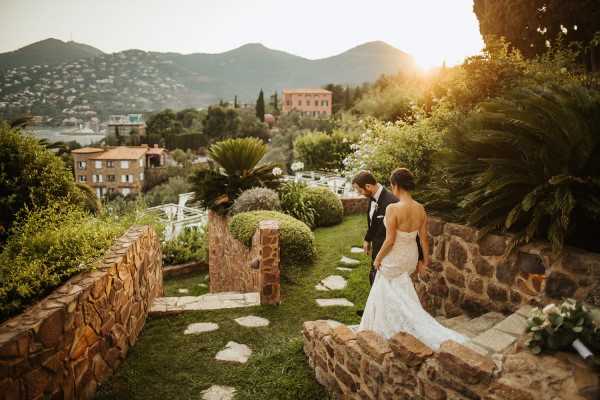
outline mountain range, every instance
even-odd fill
[[[369,42],[330,57],[312,60],[282,51],[270,49],[259,43],[250,43],[229,51],[213,54],[204,53],[182,54],[170,52],[145,52],[138,50],[130,50],[109,54],[91,46],[70,41],[66,42],[56,39],[46,39],[14,51],[0,54],[0,86],[0,102],[10,100],[3,97],[25,91],[35,92],[36,76],[41,75],[56,79],[57,73],[61,78],[60,89],[65,89],[63,69],[73,63],[82,64],[86,73],[77,77],[78,89],[76,96],[83,96],[92,83],[88,79],[101,80],[111,76],[122,76],[121,84],[137,86],[136,80],[140,79],[144,82],[141,86],[170,85],[170,100],[159,104],[148,100],[142,107],[157,107],[168,106],[179,107],[192,106],[197,107],[206,106],[221,99],[231,100],[236,94],[241,101],[254,101],[261,87],[267,94],[287,88],[320,87],[328,83],[347,84],[354,85],[373,81],[382,74],[391,74],[415,69],[415,62],[410,55],[381,41]],[[118,65],[126,64],[127,68],[101,70],[99,66],[106,64],[110,66],[111,60],[119,60]],[[125,107],[140,106],[139,102],[133,98],[122,101]],[[156,73],[141,75],[140,70],[147,70],[149,63],[156,66]],[[145,98],[147,93],[132,97]],[[137,88],[132,87],[131,93],[137,93]],[[26,80],[19,79],[25,72]]]

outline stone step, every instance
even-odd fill
[[[315,287],[316,290],[324,291],[335,290],[339,290],[343,289],[347,286],[347,282],[345,278],[339,275],[330,275],[319,282]]]
[[[500,313],[496,312],[489,312],[480,316],[464,322],[460,323],[453,328],[461,333],[465,332],[466,336],[473,337],[478,335],[491,328],[499,322],[504,319],[504,315]],[[466,333],[472,333],[470,335]]]
[[[329,298],[327,299],[316,299],[317,304],[321,307],[341,306],[346,307],[352,307],[355,305],[347,299],[345,298]]]
[[[476,346],[485,350],[492,354],[504,353],[526,332],[527,324],[526,316],[530,310],[529,306],[525,306],[509,316],[498,321],[491,327],[472,338],[471,343]],[[488,322],[497,318],[497,316],[488,316]]]
[[[224,293],[214,293],[197,296],[161,297],[154,299],[149,311],[150,316],[174,314],[186,311],[211,310],[248,307],[260,305],[260,297],[259,293],[222,292]]]
[[[464,315],[460,315],[455,317],[449,318],[445,320],[444,325],[449,328],[452,329],[469,321],[470,319],[468,316]]]

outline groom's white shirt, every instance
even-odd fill
[[[378,184],[378,189],[371,200],[371,204],[372,203],[370,208],[369,219],[372,220],[372,219],[377,207],[377,203],[383,189],[383,186],[380,184]]]

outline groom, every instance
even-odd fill
[[[353,178],[352,183],[353,187],[362,195],[370,199],[368,210],[368,229],[364,239],[363,246],[364,251],[372,256],[372,261],[374,261],[386,238],[386,229],[383,223],[383,219],[388,205],[398,202],[398,199],[388,190],[376,181],[373,175],[368,171],[361,171]],[[370,284],[373,284],[377,271],[372,262],[369,276]],[[416,237],[419,254],[419,260],[423,260],[423,255],[418,236]]]

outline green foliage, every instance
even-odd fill
[[[340,130],[336,130],[330,134],[319,132],[311,132],[298,137],[293,143],[296,159],[304,162],[306,170],[339,170],[344,167],[343,161],[352,151],[352,146],[357,142],[359,138],[358,134],[350,133],[346,133]]]
[[[315,227],[315,210],[309,202],[308,199],[308,187],[306,184],[299,182],[286,182],[279,187],[279,195],[283,212],[303,222],[312,229]]]
[[[232,235],[247,246],[251,245],[253,236],[258,228],[261,221],[268,220],[274,220],[279,222],[280,236],[280,253],[282,265],[286,266],[297,265],[305,265],[311,263],[314,259],[316,255],[316,251],[313,234],[308,226],[302,222],[288,215],[274,211],[252,211],[235,215],[231,220],[229,224],[229,228]]]
[[[517,242],[528,242],[535,237],[546,237],[552,244],[555,251],[559,251],[568,237],[585,240],[585,226],[596,226],[600,220],[600,99],[599,93],[577,86],[562,88],[533,87],[516,91],[509,96],[481,104],[479,110],[448,134],[448,168],[451,180],[450,185],[454,188],[469,223],[490,229],[501,228],[516,232]]]
[[[261,89],[258,96],[256,104],[256,116],[259,121],[264,122],[265,108],[264,95],[262,89]]]
[[[37,140],[14,129],[10,129],[7,124],[0,122],[0,244],[4,241],[15,219],[22,210],[31,210],[45,207],[57,200],[66,199],[79,203],[83,201],[83,193],[76,189],[72,175],[67,169],[61,159],[56,156],[39,144]]]
[[[341,201],[337,195],[328,188],[318,187],[309,187],[307,190],[306,200],[311,207],[315,210],[315,225],[318,227],[323,227],[335,225],[341,223],[343,219],[343,206]]]
[[[186,178],[179,176],[170,177],[167,182],[156,186],[146,193],[144,197],[148,206],[155,206],[170,203],[177,203],[179,194],[191,192],[192,188],[191,185]]]
[[[158,134],[163,137],[175,135],[179,134],[183,132],[183,126],[181,122],[177,120],[177,117],[174,111],[170,109],[166,109],[151,116],[149,120],[146,123],[146,129],[149,134]]]
[[[545,351],[569,351],[574,340],[578,339],[593,350],[600,350],[600,326],[597,321],[593,320],[591,313],[585,305],[573,299],[567,299],[558,306],[552,303],[541,309],[537,307],[531,310],[527,320],[528,325],[527,330],[529,334],[528,345],[535,354]]]
[[[208,262],[208,235],[206,227],[187,227],[174,239],[166,242],[162,244],[163,261],[164,265],[175,265],[193,262]]]
[[[204,133],[212,140],[229,137],[235,137],[239,131],[241,121],[239,116],[235,109],[218,106],[212,106],[208,108],[207,114],[203,123],[204,125]]]
[[[269,132],[268,127],[266,123],[260,121],[251,110],[240,109],[237,110],[240,120],[239,132],[237,132],[237,136],[244,137],[256,137],[261,139],[265,141],[269,139]]]
[[[93,263],[103,255],[117,237],[123,234],[134,223],[157,223],[151,216],[140,217],[134,212],[118,217],[107,213],[94,217],[74,206],[61,202],[55,202],[48,206],[35,210],[17,222],[5,246],[0,254],[0,319],[8,318],[43,296],[73,275],[91,268]]]
[[[278,194],[273,190],[261,187],[257,187],[243,191],[235,201],[229,213],[233,215],[243,212],[262,210],[281,210],[281,205]]]
[[[276,165],[270,164],[259,164],[266,152],[266,145],[256,138],[239,138],[225,140],[212,145],[209,150],[209,156],[216,164],[208,168],[199,170],[191,177],[192,187],[196,194],[196,199],[202,206],[220,213],[226,213],[240,193],[247,189],[258,187],[277,188],[280,179],[272,173]]]

